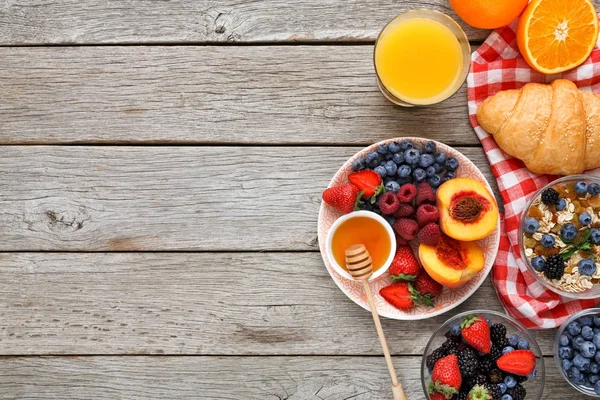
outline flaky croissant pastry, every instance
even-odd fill
[[[526,84],[522,89],[502,91],[484,101],[477,110],[477,118],[479,123],[489,134],[493,135],[498,145],[508,154],[522,160],[530,171],[541,174],[569,175],[600,167],[600,96],[579,90],[570,80],[558,79],[550,85],[534,83]]]

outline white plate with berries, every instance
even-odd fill
[[[351,157],[336,173],[324,193],[318,220],[318,233],[320,249],[327,270],[340,289],[352,300],[365,309],[370,310],[362,283],[342,277],[332,266],[326,251],[328,233],[334,222],[341,216],[357,210],[367,210],[382,215],[396,233],[397,251],[389,270],[370,283],[378,312],[381,316],[401,320],[415,320],[429,318],[451,310],[471,296],[481,285],[491,270],[498,250],[500,237],[498,208],[490,186],[481,171],[464,155],[445,144],[421,138],[410,137],[392,139],[373,144]]]

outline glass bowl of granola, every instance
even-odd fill
[[[521,217],[518,234],[519,238],[521,254],[527,266],[542,285],[563,296],[581,299],[596,298],[600,296],[600,178],[587,175],[571,175],[556,180],[545,186],[530,200]]]

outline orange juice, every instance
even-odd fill
[[[457,37],[458,32],[464,34],[453,20],[443,14],[424,11],[413,13],[409,12],[398,17],[386,26],[379,36],[375,47],[374,62],[380,85],[394,98],[412,105],[436,103],[450,97],[462,84],[466,76],[464,65],[469,53],[466,36],[462,44]],[[439,20],[422,16],[429,13]]]
[[[355,217],[347,220],[340,224],[332,236],[331,248],[337,264],[347,270],[345,259],[345,250],[352,245],[357,244],[364,244],[371,255],[373,267],[373,272],[375,272],[385,264],[390,254],[392,245],[388,234],[384,226],[376,220],[366,217]]]

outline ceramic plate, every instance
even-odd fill
[[[463,287],[456,289],[444,288],[443,292],[435,301],[434,307],[427,307],[419,305],[407,312],[396,309],[386,302],[378,293],[381,288],[389,285],[391,281],[387,272],[379,278],[371,282],[372,290],[379,315],[397,320],[415,320],[429,318],[446,312],[456,307],[470,297],[481,285],[491,270],[498,250],[500,235],[500,223],[497,228],[489,237],[477,242],[484,251],[485,263],[484,269]],[[326,238],[329,230],[333,223],[341,214],[322,201],[318,221],[318,235],[321,254],[328,272],[339,288],[353,301],[368,311],[369,309],[362,283],[345,279],[335,272],[328,259],[325,249]],[[436,143],[438,150],[445,152],[448,156],[456,158],[459,163],[459,167],[456,172],[457,177],[468,177],[479,181],[486,185],[488,190],[493,193],[486,179],[479,169],[466,157],[456,150],[437,141]],[[348,176],[352,171],[351,167],[354,160],[376,150],[380,144],[388,144],[394,141],[398,142],[408,139],[423,146],[428,139],[418,138],[396,138],[377,143],[362,150],[347,161],[337,172],[331,181],[329,187],[334,186],[348,182]]]

